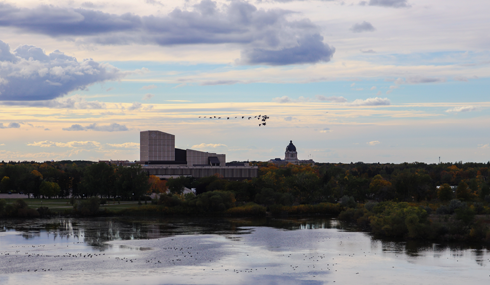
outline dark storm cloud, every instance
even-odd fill
[[[369,2],[365,1],[361,1],[359,4],[365,6],[363,5],[376,6],[380,6],[398,8],[403,8],[410,7],[407,0],[370,0]]]
[[[6,43],[0,41],[0,101],[12,101],[47,100],[53,99],[64,95],[71,91],[83,89],[94,83],[109,80],[116,80],[121,78],[126,74],[107,64],[101,64],[90,59],[79,62],[73,57],[68,56],[59,51],[55,51],[48,55],[41,49],[37,47],[24,45],[19,47],[12,53]]]
[[[350,30],[355,33],[368,32],[372,32],[376,30],[372,24],[368,22],[364,21],[361,23],[357,23],[353,25]]]
[[[191,10],[175,9],[165,16],[140,16],[129,13],[117,15],[84,8],[74,9],[43,5],[31,9],[25,8],[18,8],[9,4],[0,3],[0,26],[16,28],[27,32],[44,34],[54,37],[70,39],[75,36],[80,43],[93,43],[106,45],[147,44],[154,44],[163,46],[201,44],[217,44],[230,43],[242,46],[242,63],[277,65],[329,61],[336,49],[325,44],[317,26],[307,19],[299,20],[290,20],[286,17],[293,12],[279,9],[264,10],[244,1],[234,1],[221,7],[211,0],[203,0]]]

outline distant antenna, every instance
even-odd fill
[[[439,165],[441,163],[440,158],[439,156]]]

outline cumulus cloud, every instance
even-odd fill
[[[375,86],[373,86],[369,89],[372,90],[376,90],[378,88]]]
[[[366,143],[371,146],[374,146],[381,143],[378,141],[371,141]]]
[[[152,84],[152,85],[144,86],[140,89],[142,90],[149,90],[157,88],[157,86]]]
[[[311,35],[305,36],[298,40],[296,46],[272,50],[257,48],[242,52],[242,56],[245,60],[246,63],[253,64],[276,65],[302,64],[306,63],[329,62],[335,52],[335,48],[323,43],[323,37],[318,34]]]
[[[372,106],[389,105],[391,104],[390,100],[387,98],[382,98],[376,97],[374,98],[369,98],[365,100],[359,99],[357,99],[351,103],[349,103],[349,105],[358,106]]]
[[[82,131],[91,130],[96,131],[111,132],[126,131],[130,130],[124,125],[122,125],[115,123],[114,123],[107,125],[98,125],[94,123],[84,127],[78,124],[75,124],[67,128],[62,128],[62,130],[67,131]]]
[[[13,128],[20,128],[20,124],[18,123],[13,122],[11,123],[10,123],[6,126],[3,125],[3,123],[0,123],[0,129]]]
[[[106,107],[105,103],[97,101],[87,101],[83,98],[77,95],[75,95],[70,97],[52,100],[28,101],[6,101],[0,102],[1,104],[11,106],[22,105],[20,106],[39,107],[55,108],[74,109],[105,109]]]
[[[107,145],[118,148],[139,148],[140,146],[140,144],[139,143],[131,142],[125,142],[127,143],[115,144],[110,144],[108,143]]]
[[[362,1],[358,4],[364,6],[366,5],[373,6],[393,7],[394,8],[405,8],[410,7],[407,0],[370,0],[369,2],[365,1]]]
[[[350,30],[355,33],[368,32],[372,32],[376,30],[372,24],[368,22],[364,21],[361,23],[357,23],[352,26]]]
[[[148,93],[144,95],[142,99],[145,100],[149,100],[154,97],[154,95],[149,93]]]
[[[478,147],[479,148],[485,149],[490,147],[490,144],[479,144]]]
[[[454,113],[469,112],[478,111],[479,109],[477,107],[473,106],[463,106],[459,107],[456,107],[446,110],[447,113]]]
[[[108,64],[101,64],[90,59],[83,60],[82,62],[78,62],[76,58],[66,55],[59,51],[54,51],[48,55],[41,49],[37,47],[24,45],[19,47],[11,54],[9,45],[0,40],[0,78],[3,79],[0,85],[0,101],[48,100],[63,96],[69,92],[76,90],[82,90],[92,84],[109,80],[117,80],[126,75],[118,69]],[[2,18],[2,6],[5,4],[0,4],[0,18]]]
[[[348,100],[341,96],[340,97],[334,96],[327,97],[322,95],[316,95],[316,99],[320,101],[334,102],[337,103],[343,103],[348,102],[346,101]]]
[[[142,104],[138,102],[134,102],[129,108],[128,106],[128,110],[131,111],[140,109],[142,106]]]
[[[250,64],[280,65],[313,63],[329,61],[335,52],[334,48],[323,42],[319,27],[307,19],[292,19],[287,17],[294,12],[280,9],[260,9],[253,5],[244,1],[232,1],[219,7],[215,1],[205,0],[185,10],[177,8],[165,15],[140,16],[130,13],[119,15],[107,13],[93,9],[60,7],[49,5],[42,5],[31,8],[21,8],[5,3],[0,3],[0,26],[16,28],[21,31],[69,39],[76,38],[81,43],[108,45],[153,44],[163,46],[205,44],[236,44],[242,47],[242,57],[240,62]],[[43,82],[52,82],[54,87],[61,82],[47,78]]]
[[[75,141],[65,142],[67,143],[49,141],[45,140],[47,141],[42,141],[30,143],[26,144],[29,146],[34,146],[46,148],[47,147],[57,147],[76,148],[81,147],[86,148],[90,147],[92,148],[96,148],[100,147],[100,143],[95,141]]]

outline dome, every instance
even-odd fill
[[[292,140],[291,140],[289,145],[287,146],[286,151],[292,152],[296,152],[296,147],[293,145]]]

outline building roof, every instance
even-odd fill
[[[296,147],[293,145],[292,140],[291,140],[289,145],[287,146],[286,151],[295,152],[296,152]]]

